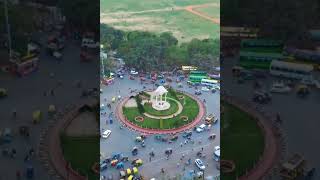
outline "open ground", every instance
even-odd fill
[[[101,1],[100,22],[108,24],[118,29],[130,31],[134,30],[155,32],[159,33],[166,32],[171,32],[180,42],[187,42],[194,38],[202,39],[211,38],[219,38],[219,28],[220,20],[219,16],[220,8],[220,4],[218,0],[198,0],[194,1],[180,0],[169,0],[153,1],[155,0],[138,2],[130,0],[126,0],[125,2],[113,1]]]

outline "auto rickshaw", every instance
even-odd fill
[[[128,180],[133,180],[134,176],[133,175],[129,175],[131,176],[128,176]]]
[[[53,105],[49,105],[48,112],[51,116],[52,115],[56,112],[56,107]]]
[[[137,166],[138,167],[142,165],[143,163],[142,159],[136,159],[132,161],[132,165]]]
[[[139,172],[137,167],[134,167],[132,168],[133,174],[137,175],[135,174],[139,174],[137,173]]]
[[[183,88],[183,87],[182,83],[178,83],[178,88]]]
[[[136,147],[135,146],[132,150],[132,155],[134,155],[134,156],[138,154],[138,148]]]
[[[173,149],[169,148],[165,150],[165,154],[167,155],[172,154],[172,150]]]
[[[216,134],[211,134],[209,137],[210,140],[214,140],[216,138]]]
[[[118,164],[117,162],[116,168],[119,169],[124,168],[124,166],[123,162],[119,162]]]
[[[172,135],[170,138],[171,141],[176,141],[178,139],[178,135]]]
[[[126,171],[127,176],[131,175],[132,172],[130,168],[129,167]]]
[[[20,126],[19,129],[19,133],[21,136],[25,136],[28,137],[29,135],[29,127],[27,126]]]
[[[158,140],[162,140],[162,136],[160,135],[155,135],[155,139]]]
[[[118,161],[117,159],[111,161],[111,166],[113,166],[113,167],[117,165]]]
[[[32,117],[33,118],[32,121],[33,124],[36,124],[40,122],[42,117],[42,114],[40,110],[37,110],[33,112]]]
[[[0,131],[0,145],[1,143],[1,142],[8,143],[10,143],[12,141],[13,137],[13,136],[12,132],[10,128],[6,128],[2,131]]]
[[[235,66],[232,68],[232,72],[233,76],[237,76],[236,77],[240,76],[240,74],[243,69],[243,68],[239,66]]]
[[[126,176],[126,175],[125,171],[120,171],[119,174],[120,174],[120,178],[125,178]]]
[[[143,140],[141,136],[137,136],[135,140],[137,142],[141,142]]]
[[[8,96],[7,95],[7,90],[3,88],[0,88],[0,98]]]
[[[297,90],[297,94],[299,97],[303,97],[307,96],[310,92],[308,87],[305,85],[302,85],[298,86]]]

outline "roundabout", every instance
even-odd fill
[[[190,94],[172,89],[166,90],[163,86],[159,86],[154,92],[149,92],[143,91],[133,96],[125,98],[120,102],[116,108],[116,114],[118,119],[126,126],[136,131],[147,134],[169,134],[184,131],[192,128],[201,121],[202,118],[205,114],[204,105],[198,98]],[[156,93],[160,89],[165,93]]]
[[[277,139],[274,128],[270,125],[270,119],[268,119],[256,109],[240,101],[233,97],[225,96],[221,107],[223,110],[221,122],[221,128],[222,136],[225,140],[222,144],[225,148],[221,163],[222,177],[227,180],[236,179],[244,180],[247,179],[261,179],[262,177],[266,177],[275,166],[279,160],[279,154],[280,145]],[[230,147],[239,147],[235,150]]]

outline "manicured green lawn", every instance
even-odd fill
[[[182,112],[177,116],[173,118],[163,120],[163,128],[161,129],[168,129],[177,128],[189,123],[193,121],[198,114],[199,112],[199,108],[197,102],[193,99],[188,96],[185,96],[185,105],[183,99],[181,102],[184,107],[183,108]],[[160,129],[160,121],[159,119],[155,119],[149,118],[144,116],[139,113],[138,108],[133,107],[127,108],[128,107],[123,107],[123,112],[129,121],[141,127],[145,128]],[[138,122],[134,120],[136,116],[140,116],[144,117],[144,121],[142,122]],[[185,116],[189,117],[188,121],[185,121],[181,120],[181,116]],[[178,96],[181,93],[177,93]],[[169,94],[168,97],[172,97]]]
[[[88,175],[89,179],[90,180],[95,180],[99,178],[99,175],[93,173],[91,169],[92,165],[96,162],[99,162],[100,147],[99,145],[100,141],[99,137],[96,136],[92,137],[73,137],[62,135],[61,138],[61,144],[63,151],[65,159],[69,162],[70,162],[73,169],[79,172],[83,175]]]
[[[166,100],[170,103],[170,108],[166,110],[160,111],[155,110],[152,106],[151,104],[147,103],[144,104],[144,108],[146,113],[157,116],[162,116],[171,115],[178,111],[179,107],[178,109],[178,103],[173,100],[169,99]]]
[[[235,162],[236,166],[235,172],[231,174],[222,174],[222,178],[228,180],[232,180],[236,179],[236,176],[240,176],[244,174],[246,170],[250,170],[258,159],[262,154],[264,149],[264,138],[261,130],[258,126],[255,120],[248,114],[229,104],[223,103],[224,109],[224,113],[221,119],[222,136],[221,147],[223,147],[221,158],[227,160],[232,160]]]

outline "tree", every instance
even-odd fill
[[[99,11],[96,10],[99,9],[99,4],[100,4],[98,0],[90,0],[92,1],[84,0],[59,0],[58,3],[58,7],[60,7],[68,22],[72,25],[85,31],[90,31],[97,32],[99,31],[100,17]]]

